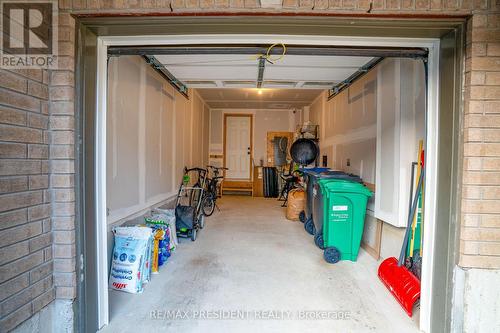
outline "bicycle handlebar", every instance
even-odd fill
[[[218,167],[210,165],[208,165],[206,166],[213,169],[224,170],[229,170],[228,168],[224,167]]]
[[[185,172],[194,171],[202,171],[206,172],[208,170],[201,168],[196,167],[194,168],[189,168],[189,170],[186,166],[184,169]]]

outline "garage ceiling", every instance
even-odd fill
[[[257,84],[259,55],[237,54],[172,54],[164,55],[158,54],[153,56],[174,76],[190,88],[255,88]],[[328,89],[347,78],[354,73],[361,67],[373,59],[373,57],[334,56],[296,55],[285,55],[282,59],[272,62],[266,62],[265,67],[262,86],[264,88]],[[277,59],[279,55],[273,55],[272,58]]]
[[[311,104],[314,100],[324,90],[316,89],[261,89],[259,94],[259,89],[253,88],[241,88],[237,89],[217,88],[201,88],[196,90],[211,108],[239,108],[262,109],[279,109],[288,110],[296,108],[301,108]]]

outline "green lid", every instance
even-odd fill
[[[336,192],[365,194],[367,197],[371,197],[373,194],[367,187],[360,183],[347,180],[337,179],[329,179],[325,181],[318,180],[321,186],[324,190]]]

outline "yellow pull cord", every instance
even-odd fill
[[[284,43],[275,43],[268,47],[266,54],[255,55],[255,59],[265,58],[267,62],[273,64],[283,59],[286,53],[286,47]],[[271,54],[270,53],[272,49],[276,47],[276,46],[280,46],[284,49],[283,50],[282,54],[273,59]]]

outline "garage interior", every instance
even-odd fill
[[[185,167],[227,166],[218,206],[195,242],[182,238],[158,275],[154,275],[142,294],[135,295],[109,290],[109,323],[102,332],[132,331],[149,325],[148,329],[214,330],[224,328],[234,330],[267,328],[301,330],[307,329],[361,331],[373,329],[387,331],[419,331],[419,306],[415,306],[412,318],[408,317],[377,276],[378,265],[386,258],[399,256],[409,212],[412,162],[418,162],[419,142],[425,139],[426,85],[424,61],[427,52],[422,49],[386,48],[304,48],[292,45],[245,46],[237,47],[118,47],[109,49],[106,130],[106,198],[108,238],[108,265],[112,265],[113,227],[140,224],[153,207],[172,208]],[[344,261],[328,265],[301,222],[286,220],[284,202],[264,195],[263,167],[277,167],[279,172],[287,173],[291,160],[288,152],[285,163],[277,165],[275,137],[287,138],[287,150],[306,128],[315,128],[319,153],[316,161],[309,166],[322,166],[359,176],[373,193],[367,207],[360,253],[357,262]],[[247,321],[183,321],[151,320],[151,310],[198,310],[202,309],[273,310],[330,310],[348,314],[357,320]],[[232,142],[251,144],[246,151],[228,149]],[[246,155],[249,163],[237,163],[238,153]],[[250,122],[237,122],[247,117]]]

